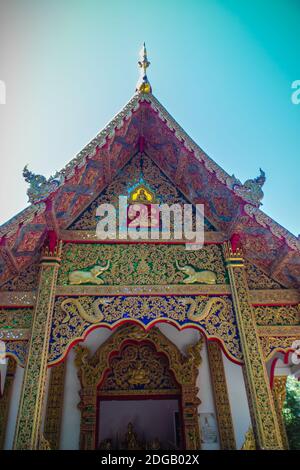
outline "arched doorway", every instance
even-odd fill
[[[174,420],[174,415],[177,411],[177,430],[175,424],[175,440],[180,448],[193,449],[200,449],[200,440],[197,409],[200,401],[197,397],[196,381],[201,360],[200,351],[203,339],[188,348],[187,355],[183,355],[173,343],[156,327],[146,331],[138,325],[127,324],[118,328],[114,334],[89,358],[89,351],[80,345],[76,346],[76,363],[81,384],[79,408],[81,412],[80,449],[92,449],[107,445],[118,448],[135,447],[150,448],[158,442],[157,430],[149,418],[149,412],[145,412],[145,400],[156,414],[164,399],[171,411],[167,418]],[[135,404],[135,419],[141,435],[131,429],[124,430],[124,424],[127,428],[129,423],[118,421],[116,411],[115,428],[111,427],[111,436],[101,432],[101,414],[104,421],[114,408],[122,409],[122,402],[130,407],[130,402]]]

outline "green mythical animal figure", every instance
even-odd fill
[[[95,284],[99,285],[104,284],[104,282],[101,278],[97,277],[105,271],[109,269],[110,265],[110,261],[108,261],[106,265],[107,266],[104,266],[96,265],[91,268],[88,270],[76,270],[69,273],[69,283],[73,285],[87,284]]]
[[[196,271],[191,265],[180,266],[177,260],[175,262],[177,269],[181,271],[187,276],[183,281],[186,284],[198,283],[209,284],[216,284],[216,279],[217,279],[216,275],[213,271],[207,270]]]

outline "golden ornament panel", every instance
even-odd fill
[[[202,296],[100,296],[58,297],[55,302],[50,342],[49,357],[49,363],[55,363],[63,358],[71,344],[75,341],[83,338],[94,326],[104,326],[112,328],[126,321],[134,321],[148,329],[158,321],[164,321],[171,322],[180,329],[186,327],[194,327],[204,332],[207,336],[219,339],[226,352],[234,361],[241,362],[242,358],[238,331],[231,301],[229,297],[213,297],[205,295]]]
[[[59,272],[58,285],[70,285],[70,272],[81,271],[91,273],[86,275],[86,281],[82,281],[85,285],[96,284],[95,278],[101,279],[99,283],[106,285],[151,285],[184,284],[192,282],[199,283],[206,283],[206,279],[194,279],[180,268],[187,267],[188,272],[193,272],[196,276],[204,270],[214,272],[216,284],[226,284],[227,278],[220,245],[208,245],[197,251],[189,251],[185,249],[185,245],[139,244],[86,244],[67,243],[63,244],[62,262]],[[97,265],[99,273],[94,275],[92,271]],[[109,269],[100,269],[106,267],[109,261]]]

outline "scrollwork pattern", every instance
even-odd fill
[[[231,301],[229,297],[214,297],[204,296],[123,296],[100,297],[94,296],[66,297],[58,297],[55,303],[49,353],[49,363],[54,363],[64,356],[69,345],[77,338],[81,338],[93,324],[104,325],[112,327],[122,320],[135,320],[146,326],[157,320],[172,320],[179,328],[185,326],[198,326],[210,337],[215,337],[220,339],[228,354],[236,360],[242,361],[239,338]]]
[[[234,304],[244,357],[247,380],[252,403],[250,407],[253,411],[258,441],[260,448],[265,449],[282,449],[283,445],[276,413],[266,371],[264,365],[264,361],[260,343],[254,321],[254,316],[249,299],[249,293],[245,273],[240,254],[238,257],[239,262],[235,264],[234,258],[234,254],[231,249],[230,245],[226,245],[224,250],[228,263],[228,267],[233,294]]]
[[[31,337],[24,376],[22,392],[15,436],[14,448],[19,449],[37,449],[39,445],[41,415],[45,390],[45,386],[47,367],[47,356],[49,344],[49,337],[52,318],[54,299],[54,295],[58,271],[58,263],[45,262],[41,264],[39,287],[33,320]]]
[[[0,328],[4,329],[7,328],[31,328],[32,318],[32,314],[33,310],[30,308],[20,308],[16,309],[0,309]]]
[[[187,251],[184,245],[156,245],[138,244],[134,245],[114,244],[86,244],[66,243],[63,247],[63,259],[59,274],[58,285],[68,285],[68,276],[70,272],[100,263],[100,265],[110,261],[110,269],[102,273],[101,277],[106,285],[159,285],[184,284],[185,274],[176,268],[176,262],[182,265],[186,264],[191,265],[198,270],[209,270],[217,273],[217,284],[226,284],[227,278],[221,248],[217,245],[208,245],[197,251]]]
[[[290,305],[288,306],[268,306],[254,307],[254,313],[257,325],[262,325],[260,326],[269,325],[280,325],[284,326],[289,325],[300,325],[300,305]]]

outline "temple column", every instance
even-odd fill
[[[257,447],[260,449],[283,449],[284,447],[281,436],[280,428],[269,383],[269,379],[266,370],[262,351],[256,328],[252,306],[249,297],[249,291],[244,266],[244,262],[241,250],[236,247],[233,249],[230,243],[226,243],[224,251],[225,258],[229,275],[235,312],[240,338],[244,361],[246,384],[248,391],[251,416]]]
[[[4,445],[5,441],[6,433],[10,403],[13,385],[15,376],[16,368],[16,362],[12,357],[8,358],[6,375],[4,387],[3,392],[3,396],[0,392],[0,449],[4,449]]]
[[[14,449],[38,449],[41,436],[40,430],[46,383],[48,354],[50,336],[56,285],[61,253],[61,242],[53,241],[53,235],[49,242],[49,248],[44,249],[40,265],[39,281],[36,301],[33,318],[31,334],[20,402],[14,444]]]
[[[196,450],[201,448],[200,430],[199,426],[198,411],[198,407],[201,402],[197,396],[197,391],[194,386],[190,385],[183,385],[182,388],[182,404],[183,422],[185,442],[185,446],[186,450]]]
[[[232,450],[236,449],[236,445],[233,425],[230,405],[223,362],[222,352],[219,346],[216,342],[209,341],[207,344],[207,348],[210,368],[210,373],[212,382],[216,411],[221,449],[228,450]]]
[[[274,376],[273,383],[273,390],[272,388],[273,393],[275,408],[276,410],[282,438],[285,449],[289,449],[288,439],[287,437],[285,425],[282,412],[286,396],[286,386],[287,376]]]
[[[80,396],[81,400],[78,406],[81,412],[80,437],[79,450],[94,450],[98,443],[96,443],[96,424],[97,418],[96,414],[97,406],[97,400],[96,387],[85,387],[84,392],[80,391]]]
[[[64,361],[59,364],[51,368],[46,413],[44,429],[44,434],[45,438],[49,443],[52,450],[59,450],[61,427],[61,423],[63,406],[64,392],[64,385],[66,365],[66,361]]]

